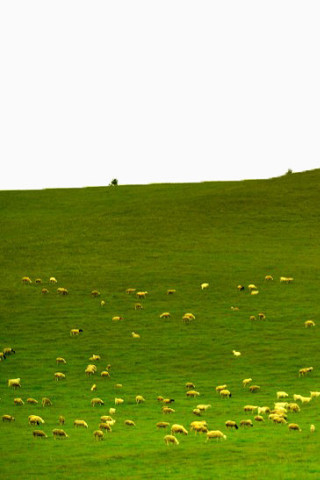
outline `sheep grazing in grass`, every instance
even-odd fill
[[[60,295],[68,295],[69,293],[67,289],[63,287],[59,287],[57,290],[57,293]]]
[[[52,403],[50,399],[46,397],[43,397],[42,400],[42,405],[43,407],[48,406],[52,406]]]
[[[42,284],[42,279],[40,278],[36,278],[35,281],[36,284]]]
[[[20,406],[24,405],[24,401],[20,398],[14,398],[14,405],[16,405]]]
[[[44,438],[48,438],[46,434],[46,433],[41,430],[34,430],[33,433],[33,437]]]
[[[294,279],[291,277],[287,277],[281,276],[280,278],[280,282],[283,283],[291,283]]]
[[[256,385],[252,385],[249,387],[249,391],[252,393],[254,393],[258,392],[261,388],[260,386]]]
[[[273,279],[272,275],[266,275],[265,278],[266,281],[272,281]]]
[[[131,294],[135,292],[137,290],[134,288],[127,288],[126,291],[127,294]]]
[[[201,416],[202,415],[202,411],[198,408],[194,408],[192,412],[193,414],[197,416]]]
[[[124,400],[121,398],[117,398],[116,396],[115,401],[115,405],[120,405],[124,403]]]
[[[195,316],[191,313],[185,313],[182,318],[182,319],[185,323],[189,323],[190,321],[195,320]]]
[[[65,359],[62,357],[57,357],[56,360],[56,364],[65,364],[67,363]]]
[[[264,418],[260,415],[256,415],[254,418],[255,421],[260,422],[264,422]]]
[[[5,358],[6,360],[6,357],[4,353],[2,352],[0,352],[0,362],[4,360]]]
[[[306,368],[301,368],[299,371],[299,376],[303,376],[307,374],[312,372],[313,371],[313,367],[304,367]]]
[[[251,290],[250,293],[252,295],[258,295],[259,294],[259,290]]]
[[[245,412],[252,412],[256,410],[258,410],[259,407],[258,406],[250,405],[245,405],[243,408]]]
[[[93,435],[96,441],[97,440],[102,440],[104,438],[104,434],[102,430],[95,430],[93,433]]]
[[[310,427],[310,432],[313,433],[315,432],[316,428],[314,424],[311,424]]]
[[[192,430],[196,433],[194,434],[201,433],[207,433],[208,431],[208,429],[206,425],[204,424],[199,424],[201,423],[192,425],[191,430]]]
[[[76,336],[83,332],[83,329],[71,329],[70,332],[70,336]]]
[[[16,353],[14,349],[11,347],[5,347],[3,350],[3,354],[6,356],[13,354],[15,354]]]
[[[94,354],[88,359],[91,361],[99,361],[101,360],[101,356],[96,354]]]
[[[15,389],[17,388],[21,388],[21,379],[19,378],[15,378],[17,379],[9,379],[8,382],[8,387],[11,387]]]
[[[296,403],[288,403],[287,406],[287,410],[292,412],[296,413],[300,412],[300,408],[298,404]]]
[[[58,422],[60,425],[64,425],[65,423],[65,417],[61,415],[60,414],[58,421]]]
[[[203,290],[208,288],[209,287],[209,283],[202,283],[201,286],[202,291]]]
[[[300,400],[302,404],[307,403],[309,403],[312,399],[311,395],[310,397],[301,396],[300,399]]]
[[[64,373],[60,372],[55,372],[54,375],[55,380],[58,381],[62,380],[66,378],[66,375]]]
[[[109,431],[107,432],[112,432],[112,429],[110,423],[106,422],[101,422],[99,425],[99,429],[102,430]]]
[[[266,319],[266,315],[265,314],[261,312],[262,313],[258,313],[258,318],[261,320],[265,320]]]
[[[93,384],[90,389],[90,391],[96,391],[97,387],[97,385],[95,384]]]
[[[52,431],[54,438],[67,438],[69,437],[66,432],[62,429],[53,429]]]
[[[38,425],[43,424],[45,423],[41,416],[35,415],[29,415],[28,419],[28,423],[31,425]]]
[[[102,399],[96,397],[92,399],[91,400],[91,404],[93,407],[97,405],[104,405],[104,403]]]
[[[248,289],[250,292],[254,290],[258,290],[258,289],[255,284],[249,284],[248,287]]]
[[[120,389],[124,386],[123,385],[119,383],[117,383],[116,385],[115,383],[115,388]]]
[[[85,370],[85,374],[88,376],[95,374],[95,373],[97,370],[97,369],[96,365],[92,364],[91,364],[87,365],[87,366]]]
[[[106,423],[114,421],[113,420],[113,418],[109,415],[102,415],[100,418],[101,422],[106,422]]]
[[[171,317],[169,316],[171,316],[169,312],[162,312],[164,313],[160,314],[160,319],[166,319]]]
[[[279,391],[275,394],[277,395],[277,399],[281,399],[289,397],[288,396],[288,394],[284,391]]]
[[[88,424],[83,420],[81,419],[78,419],[74,420],[74,426],[77,427],[88,428]]]
[[[232,350],[233,355],[236,357],[240,357],[241,356],[241,352],[240,351]]]
[[[163,402],[164,398],[163,396],[158,396],[157,399],[158,402]]]
[[[179,433],[181,434],[188,435],[188,432],[183,425],[175,424],[173,424],[171,428],[171,434],[175,434]]]
[[[101,300],[100,304],[102,308],[104,306],[105,306],[106,303],[105,300]]]
[[[124,421],[124,424],[128,426],[136,426],[134,421],[130,420],[129,421],[128,419]]]
[[[315,326],[315,322],[312,320],[308,320],[304,322],[305,328],[315,327],[313,326]]]
[[[34,404],[32,405],[38,404],[38,401],[36,399],[32,398],[29,398],[25,401],[29,404]]]
[[[165,406],[163,408],[162,406],[162,411],[164,414],[168,414],[176,412],[175,411],[175,410],[169,407]]]
[[[55,277],[50,277],[49,282],[53,284],[56,284],[57,282],[57,281]]]
[[[111,415],[115,415],[116,413],[116,409],[112,407],[110,407],[109,410],[109,414]]]
[[[119,316],[113,316],[112,319],[112,321],[119,321],[123,319],[123,317]]]
[[[288,429],[291,430],[300,431],[301,433],[301,429],[298,424],[294,423],[289,423],[288,425]]]
[[[22,278],[22,282],[25,284],[31,284],[32,282],[30,278],[31,277],[25,276],[23,277]]]
[[[136,297],[139,298],[143,298],[145,299],[148,293],[147,291],[140,291],[136,293]]]
[[[237,288],[239,291],[242,291],[246,288],[242,285],[238,285]]]
[[[41,291],[42,295],[43,293],[44,295],[49,293],[49,290],[46,288],[42,288]]]
[[[101,294],[98,290],[94,290],[92,291],[91,292],[91,296],[95,297],[99,297]]]
[[[176,291],[175,289],[168,289],[167,291],[167,295],[171,295],[177,292]]]
[[[225,385],[220,385],[216,387],[216,392],[218,392],[218,393],[222,390],[226,389],[227,388],[227,384],[223,384]]]
[[[134,309],[137,310],[141,310],[143,309],[143,305],[140,303],[135,303]]]
[[[236,422],[234,421],[229,420],[225,422],[225,425],[228,429],[229,428],[233,429],[232,428],[238,429],[239,428]]]
[[[211,430],[206,433],[207,438],[206,442],[207,441],[210,439],[214,439],[219,440],[223,439],[226,440],[227,436],[224,434],[219,430]]]
[[[232,306],[230,307],[232,311],[239,311],[239,307]]]
[[[164,437],[164,441],[166,445],[169,445],[170,443],[175,445],[179,445],[179,442],[177,438],[173,435],[167,435]]]
[[[186,382],[185,387],[188,389],[195,389],[195,387],[194,383],[190,382]]]
[[[257,318],[253,315],[252,314],[249,318],[250,321],[255,321],[256,319]]]
[[[132,338],[139,339],[140,339],[140,334],[139,334],[135,332],[131,332]]]
[[[252,378],[247,378],[242,381],[243,387],[245,387],[250,383],[252,382]]]
[[[232,396],[231,392],[227,389],[224,389],[219,392],[221,397],[226,398],[230,398]]]
[[[2,417],[2,421],[5,422],[11,422],[15,421],[15,419],[12,415],[6,414],[5,413]]]
[[[210,407],[211,409],[211,404],[200,404],[195,407],[201,411],[205,411],[209,409]]]
[[[253,427],[253,424],[251,419],[245,419],[240,421],[240,426],[243,427]]]
[[[310,391],[311,398],[318,398],[320,396],[320,392],[318,391]]]
[[[166,404],[170,404],[176,401],[172,398],[163,398],[162,401],[162,403]]]
[[[105,370],[101,372],[100,376],[104,378],[110,378],[110,373],[106,370]]]
[[[143,396],[141,395],[137,395],[135,399],[137,404],[139,404],[145,402],[145,400]]]
[[[262,414],[270,413],[270,407],[266,406],[261,406],[263,407],[258,407],[258,413],[259,415]]]
[[[166,428],[171,424],[168,422],[160,421],[162,422],[158,422],[156,425],[156,426],[158,429],[162,428]]]
[[[186,392],[186,396],[188,397],[192,397],[193,398],[200,395],[200,393],[198,391],[194,390],[189,390]]]

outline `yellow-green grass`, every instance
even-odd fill
[[[15,415],[15,423],[1,423],[0,451],[2,478],[99,479],[186,478],[190,479],[233,478],[317,478],[320,474],[318,455],[320,427],[319,416],[320,398],[302,406],[299,414],[289,414],[288,420],[299,424],[303,432],[289,432],[287,425],[274,425],[268,420],[249,429],[226,431],[225,421],[255,417],[242,411],[245,404],[274,406],[277,390],[308,396],[311,390],[320,390],[319,358],[319,312],[318,293],[320,289],[319,192],[320,171],[316,170],[269,180],[168,185],[130,186],[32,191],[0,192],[2,269],[0,288],[1,314],[0,349],[11,345],[17,352],[0,363],[0,413]],[[206,441],[205,435],[179,436],[180,446],[166,446],[163,439],[166,432],[155,427],[160,420],[182,424],[189,429],[190,422],[197,419],[191,411],[199,402],[213,405],[203,416],[211,429],[220,429],[228,436],[226,441]],[[103,442],[96,442],[92,436],[102,414],[107,414],[117,395],[125,400],[117,409],[112,433],[106,433]],[[57,426],[59,414],[66,417],[65,430],[70,438],[54,440],[51,430]],[[124,292],[129,286],[148,293],[141,310],[135,311],[136,297]],[[97,374],[87,378],[84,371],[93,353],[101,355]],[[173,415],[162,414],[157,395],[175,399]],[[255,296],[237,290],[237,284],[256,283],[260,293]],[[254,395],[242,387],[242,379],[248,377],[262,388]],[[37,398],[39,405],[13,406],[13,397]],[[193,381],[201,395],[197,398],[186,398],[186,381]],[[35,413],[43,417],[46,424],[37,427],[28,426],[28,415]],[[232,393],[231,399],[222,399],[215,391],[216,386],[225,383]],[[7,379],[20,377],[22,388],[15,391],[8,388]],[[73,421],[78,418],[86,420],[89,429],[74,429]],[[95,395],[105,401],[105,407],[92,407],[89,402]],[[32,431],[41,427],[48,435],[47,439],[33,438]],[[197,319],[187,324],[181,318],[185,312],[193,312]],[[312,374],[299,378],[298,369],[314,366]],[[53,375],[57,371],[65,372],[67,380],[56,382]],[[100,378],[100,372],[110,363],[110,379]],[[41,399],[44,395],[52,399],[52,407],[41,407]],[[69,337],[70,328],[83,328],[80,337]],[[266,313],[266,320],[252,322],[249,316]],[[57,296],[56,287],[67,287],[69,296]],[[279,283],[280,276],[294,277],[291,284]],[[303,322],[309,319],[315,320],[315,328],[306,329]],[[57,355],[67,359],[67,365],[55,365]],[[147,402],[136,406],[136,394],[142,394]],[[33,281],[32,285],[24,285],[21,280],[27,274]],[[126,418],[134,420],[136,427],[124,426]],[[159,319],[160,313],[171,312],[171,319]],[[57,277],[58,285],[48,284],[51,275]],[[231,354],[233,348],[243,353],[238,359]],[[96,288],[102,295],[94,299],[90,294]],[[313,435],[308,431],[312,422],[318,428]],[[139,332],[141,339],[132,339],[131,331]],[[200,290],[202,281],[210,284],[207,290]],[[118,322],[111,321],[114,314],[124,318]],[[33,283],[37,276],[43,279],[43,285]],[[273,275],[274,281],[264,281],[266,274]],[[169,288],[177,289],[174,295],[165,294]],[[89,391],[93,383],[97,383],[97,392]],[[48,288],[49,294],[41,295],[42,287]]]

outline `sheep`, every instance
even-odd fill
[[[283,283],[291,283],[294,279],[291,277],[287,277],[281,276],[280,278],[280,282]]]
[[[75,420],[74,421],[74,425],[75,427],[79,427],[88,428],[88,424],[83,420],[81,419],[77,419]]]
[[[112,407],[110,407],[109,410],[109,414],[111,415],[115,415],[116,413],[116,409]]]
[[[318,391],[310,391],[311,397],[312,398],[318,398],[320,396],[320,392]]]
[[[42,405],[43,407],[48,406],[52,406],[52,403],[50,399],[46,397],[43,397],[42,400]]]
[[[66,432],[62,429],[53,429],[52,431],[54,438],[59,438],[57,437],[63,438],[61,437],[67,438],[69,437]]]
[[[306,368],[301,368],[299,371],[299,376],[304,376],[304,375],[313,371],[313,367],[304,367]]]
[[[274,408],[285,408],[285,410],[288,406],[288,402],[275,402],[274,404]]]
[[[93,433],[94,438],[97,440],[102,440],[104,436],[104,433],[100,430],[95,430]]]
[[[259,294],[259,290],[251,290],[250,293],[252,295],[258,295]]]
[[[162,428],[166,428],[171,424],[168,422],[160,421],[162,422],[158,422],[156,425],[156,426],[158,429]]]
[[[17,379],[9,379],[8,382],[8,387],[11,387],[15,389],[17,388],[21,388],[21,379],[19,378],[15,378]]]
[[[49,282],[53,284],[56,284],[57,282],[57,281],[55,277],[50,277]]]
[[[168,312],[162,312],[164,313],[160,314],[160,319],[169,318],[170,318],[171,314]]]
[[[304,322],[305,328],[313,327],[315,326],[315,322],[312,320],[308,320]]]
[[[12,415],[6,414],[2,416],[2,421],[5,422],[11,422],[15,421],[15,419]]]
[[[106,378],[110,378],[110,373],[106,370],[104,371],[102,371],[100,375],[101,377]]]
[[[97,387],[97,385],[95,384],[93,384],[90,389],[90,391],[96,391]]]
[[[36,415],[29,415],[28,419],[28,423],[31,425],[38,425],[43,424],[46,422],[40,416]]]
[[[96,397],[92,399],[91,400],[91,404],[93,407],[97,405],[104,405],[104,403],[102,399]]]
[[[41,430],[34,430],[33,433],[33,437],[46,438],[48,438],[46,434],[46,433]]]
[[[164,441],[166,445],[169,445],[169,443],[176,444],[174,445],[179,445],[179,441],[178,440],[175,436],[171,435],[167,435],[164,437]]]
[[[64,425],[65,423],[65,417],[61,415],[60,414],[58,421],[58,422],[60,425]]]
[[[13,354],[15,354],[16,353],[14,349],[11,347],[5,347],[3,350],[3,354],[6,356]]]
[[[167,295],[171,295],[177,292],[176,291],[175,289],[168,289],[167,291]]]
[[[101,430],[105,430],[109,432],[113,432],[112,431],[111,425],[107,422],[103,422],[99,424],[99,429]]]
[[[254,418],[254,420],[260,422],[264,422],[264,418],[260,415],[256,415]]]
[[[207,442],[210,439],[215,438],[213,439],[219,440],[223,439],[226,440],[227,436],[224,434],[219,430],[211,430],[206,433],[207,437]]]
[[[70,336],[76,336],[83,332],[83,329],[71,329],[70,332]]]
[[[191,382],[186,382],[185,387],[188,389],[195,389],[195,385]]]
[[[259,407],[258,406],[250,405],[245,405],[243,408],[245,412],[253,412],[254,410],[258,410]]]
[[[266,281],[273,281],[273,279],[272,275],[266,275],[265,278]]]
[[[42,288],[41,290],[41,294],[45,295],[49,293],[49,290],[46,288]]]
[[[242,291],[246,288],[242,285],[238,285],[237,288],[239,291]]]
[[[123,387],[123,385],[119,383],[117,383],[116,385],[115,383],[115,388],[119,389]]]
[[[141,310],[143,309],[143,305],[140,303],[135,303],[134,309],[137,310]]]
[[[313,433],[314,433],[316,429],[315,425],[311,424],[310,427],[310,432]]]
[[[250,383],[252,382],[252,378],[247,378],[242,381],[243,387],[245,387]]]
[[[294,430],[302,432],[301,431],[301,429],[298,424],[294,423],[289,423],[288,425],[288,429],[290,430]]]
[[[288,394],[284,391],[279,391],[275,394],[277,395],[277,399],[281,399],[289,397],[288,396]]]
[[[56,381],[62,380],[66,378],[66,375],[64,373],[60,372],[55,372],[54,375]]]
[[[36,278],[35,281],[36,284],[42,284],[42,279],[40,278]]]
[[[22,399],[20,398],[14,398],[14,405],[18,405],[20,406],[24,405],[24,403]]]
[[[224,398],[228,398],[229,396],[229,399],[232,395],[231,393],[228,389],[224,389],[220,391],[220,396]]]
[[[207,426],[207,424],[206,420],[202,420],[200,421],[196,420],[198,421],[192,421],[190,424],[190,429],[192,430],[194,426],[202,425],[203,426]]]
[[[6,360],[6,357],[4,353],[2,352],[0,352],[0,362],[4,360],[5,358]]]
[[[139,298],[143,298],[145,299],[147,294],[149,293],[146,291],[140,291],[136,293],[136,297]]]
[[[94,290],[92,291],[91,292],[91,296],[96,297],[100,296],[101,294],[98,290]]]
[[[158,402],[163,402],[164,398],[163,396],[158,396],[157,399]]]
[[[123,319],[123,317],[119,316],[113,316],[112,319],[112,321],[119,321]]]
[[[130,426],[136,426],[134,422],[135,421],[129,420],[125,420],[124,423],[125,425]]]
[[[255,321],[256,319],[257,318],[253,315],[252,314],[249,318],[250,321]]]
[[[251,291],[258,290],[258,289],[255,284],[250,284],[248,285],[248,289],[251,293]]]
[[[101,300],[100,304],[101,306],[102,307],[106,305],[106,304],[105,300]]]
[[[196,433],[194,434],[201,433],[207,433],[208,431],[208,429],[206,425],[202,424],[199,423],[192,426],[191,429],[192,430]]]
[[[102,415],[100,418],[101,422],[103,422],[108,423],[113,422],[113,418],[109,415]]]
[[[209,283],[202,283],[201,286],[202,291],[203,290],[208,288],[209,287]]]
[[[258,407],[258,413],[259,415],[262,414],[270,413],[270,408],[268,406],[264,406],[262,407]]]
[[[94,354],[88,359],[91,361],[99,361],[101,360],[101,356],[96,354]]]
[[[26,402],[29,404],[38,404],[38,401],[36,399],[32,398],[27,398]]]
[[[173,424],[171,428],[171,434],[175,434],[180,433],[186,435],[188,435],[188,432],[183,425],[175,424]]]
[[[65,359],[62,357],[57,357],[56,360],[56,364],[65,364],[67,363]]]
[[[194,314],[189,312],[190,313],[185,313],[182,318],[184,318],[182,319],[186,322],[192,321],[190,320],[195,320],[195,318],[196,318]]]
[[[189,390],[186,392],[186,396],[188,397],[192,397],[193,398],[200,395],[200,393],[198,391],[194,390]]]
[[[301,395],[297,394],[293,394],[293,398],[294,402],[299,401],[301,401]]]
[[[296,413],[300,412],[300,408],[298,404],[296,403],[288,403],[287,406],[288,411],[294,412]]]
[[[139,404],[145,402],[145,400],[143,396],[141,395],[137,395],[135,399],[137,404]]]
[[[249,391],[252,393],[254,393],[258,392],[261,388],[260,386],[256,385],[252,385],[249,387]]]
[[[69,293],[67,289],[63,287],[59,287],[57,290],[57,293],[60,295],[68,295],[68,293]]]
[[[124,400],[121,398],[115,398],[115,405],[119,405],[124,403]]]
[[[262,313],[258,313],[258,318],[261,320],[265,320],[266,319],[266,315],[265,314],[261,312]]]
[[[164,406],[163,408],[162,406],[162,411],[164,414],[168,414],[176,412],[175,411],[175,410],[169,407]]]
[[[200,409],[196,408],[192,410],[192,412],[194,415],[201,416],[202,413]]]
[[[86,367],[85,372],[85,374],[89,376],[95,374],[95,373],[97,369],[96,365],[92,364],[90,364]]]
[[[240,357],[241,356],[241,352],[234,350],[232,350],[233,355],[236,357]]]
[[[127,294],[131,294],[135,292],[137,290],[134,288],[127,288],[126,291]]]
[[[272,419],[273,423],[283,424],[287,424],[287,422],[285,418],[281,416],[277,416],[277,415]]]
[[[200,404],[195,407],[201,411],[205,411],[210,408],[211,408],[211,404]]]
[[[305,403],[309,403],[312,399],[311,395],[310,397],[307,397],[301,396],[300,401],[301,399],[302,404]]]
[[[245,419],[240,421],[240,426],[243,427],[253,427],[253,424],[251,419]]]
[[[140,339],[140,334],[133,332],[131,332],[132,338],[139,339]]]
[[[163,398],[162,401],[162,403],[166,404],[170,404],[176,401],[172,398]]]
[[[232,306],[230,307],[232,311],[239,311],[239,307]]]
[[[22,282],[25,284],[31,284],[32,282],[30,278],[31,277],[26,276],[24,277],[22,277]]]
[[[234,421],[229,420],[225,422],[225,423],[226,428],[233,428],[237,429],[239,428],[236,422]]]
[[[218,393],[222,390],[226,389],[227,388],[227,384],[223,384],[225,385],[220,385],[216,387],[216,392],[218,392]]]
[[[275,414],[280,416],[284,416],[282,417],[287,418],[287,409],[285,408],[281,408],[280,407],[273,409],[271,412],[271,414]]]

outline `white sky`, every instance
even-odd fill
[[[192,182],[252,178],[267,178],[284,174],[289,169],[301,171],[320,167],[320,0],[86,0],[0,0],[0,154],[1,164],[0,189],[18,189],[107,185],[114,177],[122,184],[135,184],[173,182]]]

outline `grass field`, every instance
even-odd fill
[[[245,404],[273,407],[278,389],[286,391],[291,402],[294,392],[308,397],[311,390],[320,390],[320,321],[320,248],[319,235],[320,201],[320,169],[267,180],[189,184],[164,184],[56,190],[0,192],[2,273],[0,282],[1,302],[0,348],[13,347],[16,352],[0,363],[0,413],[13,415],[16,422],[0,424],[0,470],[2,478],[11,479],[196,479],[316,479],[320,477],[320,398],[301,406],[300,413],[288,413],[288,422],[298,422],[302,432],[289,431],[287,425],[275,425],[267,419],[251,428],[227,432],[224,421],[255,417],[242,411]],[[166,432],[157,430],[156,423],[161,420],[182,424],[189,430],[190,422],[197,419],[191,412],[199,402],[213,405],[203,416],[211,429],[219,429],[227,435],[226,441],[206,441],[206,435],[177,436],[181,444],[166,446],[163,439]],[[117,395],[125,400],[114,416],[116,423],[101,443],[94,440],[92,432],[98,428],[101,415],[107,414]],[[48,439],[34,438],[27,418],[31,414],[41,415],[46,423],[40,427],[48,434]],[[135,310],[136,297],[124,293],[129,286],[148,293],[141,310]],[[52,429],[56,428],[59,415],[65,415],[67,439],[53,439]],[[97,373],[89,378],[84,372],[92,353],[101,355]],[[173,414],[163,415],[157,395],[175,399]],[[254,395],[242,387],[242,379],[249,377],[262,389]],[[13,397],[37,398],[39,405],[13,406]],[[186,381],[194,382],[199,398],[186,398]],[[226,383],[233,396],[223,400],[214,389]],[[259,295],[237,290],[237,285],[257,284]],[[7,379],[21,377],[22,388],[15,391],[7,386]],[[75,429],[74,419],[86,419],[89,429]],[[183,324],[182,317],[185,312],[193,312],[196,319],[188,324]],[[105,406],[92,407],[89,401],[95,396],[103,398]],[[311,375],[298,377],[299,368],[314,366]],[[249,316],[265,312],[266,321],[250,321]],[[66,373],[66,380],[56,382],[53,375],[57,370]],[[41,399],[44,395],[52,400],[52,407],[41,407]],[[100,373],[110,363],[110,379],[102,379]],[[81,336],[70,337],[70,328],[83,328]],[[57,287],[66,287],[70,294],[62,297],[56,293]],[[294,277],[292,284],[279,283],[280,276]],[[315,328],[305,329],[304,322],[310,318],[316,322]],[[66,358],[67,365],[55,365],[57,355]],[[34,281],[31,285],[22,284],[22,276],[28,276]],[[138,393],[147,400],[138,406],[135,402]],[[171,319],[160,319],[159,315],[166,311],[171,312]],[[134,420],[136,427],[124,426],[125,419]],[[102,296],[94,299],[90,292],[96,288]],[[57,277],[58,285],[48,284],[51,276]],[[208,290],[200,290],[202,281],[210,284]],[[139,332],[141,339],[132,339],[131,331]],[[238,349],[243,355],[236,359],[231,352]],[[38,276],[43,279],[42,286],[33,283]],[[111,321],[114,314],[124,318],[118,322]],[[264,281],[266,274],[272,274],[274,281]],[[165,294],[169,288],[177,289],[174,295]],[[93,383],[97,383],[97,392],[89,391]],[[42,287],[48,288],[49,294],[41,295]],[[310,434],[310,423],[318,429]]]

